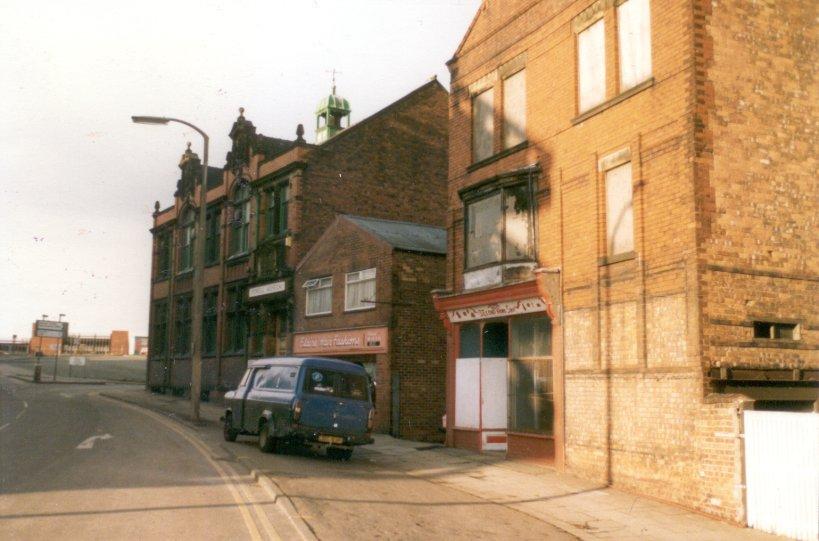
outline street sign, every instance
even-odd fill
[[[39,337],[64,338],[67,334],[68,323],[64,322],[41,320],[37,320],[35,326],[35,335]]]
[[[86,357],[78,356],[71,356],[69,359],[69,365],[74,366],[84,366],[86,363]]]

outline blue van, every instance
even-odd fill
[[[276,357],[251,361],[236,390],[225,393],[224,440],[235,441],[239,434],[258,435],[259,448],[264,452],[275,452],[280,443],[287,442],[322,447],[326,447],[328,457],[349,460],[355,446],[374,442],[371,436],[374,413],[371,382],[364,368],[352,362],[327,358]]]

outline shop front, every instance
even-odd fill
[[[364,367],[376,386],[375,402],[376,406],[375,427],[384,431],[389,430],[390,419],[387,413],[389,409],[389,397],[386,392],[389,370],[389,331],[387,327],[364,327],[317,332],[299,332],[294,334],[293,355],[330,357],[354,362]]]
[[[504,451],[509,457],[535,459],[550,463],[562,463],[562,345],[555,310],[547,293],[534,280],[508,286],[468,293],[436,296],[436,306],[450,334],[447,379],[447,441],[449,445],[481,451]]]

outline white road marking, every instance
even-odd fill
[[[24,409],[27,408],[28,408],[28,404],[27,401],[23,401]]]
[[[75,449],[92,449],[96,440],[105,440],[110,439],[114,437],[109,434],[105,434],[103,435],[93,436],[88,438],[78,445]]]
[[[72,398],[72,395],[71,395],[67,393],[61,393],[59,394],[65,398]]]
[[[0,431],[8,427],[12,423],[7,423],[1,426],[0,427]]]

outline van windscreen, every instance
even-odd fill
[[[304,391],[313,394],[360,400],[367,400],[368,394],[367,380],[363,375],[359,375],[325,369],[315,368],[309,368],[304,381]]]

